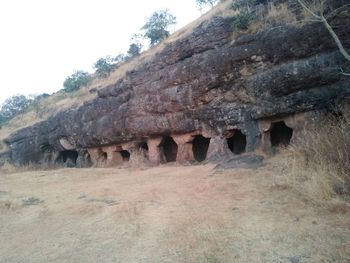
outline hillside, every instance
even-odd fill
[[[341,105],[350,94],[348,77],[340,73],[340,68],[348,72],[349,65],[339,51],[327,29],[321,23],[311,22],[301,7],[294,1],[280,1],[252,6],[255,18],[246,26],[247,11],[245,6],[232,6],[232,1],[225,1],[204,16],[178,32],[164,42],[118,69],[107,79],[94,82],[91,86],[76,92],[76,96],[56,101],[60,111],[50,108],[53,114],[43,121],[11,134],[5,141],[10,148],[7,154],[15,165],[24,165],[29,163],[83,167],[90,166],[114,166],[133,159],[144,158],[153,165],[174,161],[184,163],[216,158],[223,159],[235,154],[260,151],[268,153],[273,147],[288,144],[297,138],[304,127],[318,120],[335,105]],[[331,16],[330,22],[348,49],[349,16]],[[330,14],[339,7],[344,5],[343,1],[329,1],[326,11]],[[55,101],[54,95],[48,100]]]
[[[3,141],[10,134],[15,131],[34,124],[38,122],[43,121],[60,112],[72,108],[77,108],[85,102],[90,101],[97,98],[97,91],[107,86],[116,82],[126,74],[126,72],[134,69],[152,59],[154,55],[164,49],[165,46],[181,37],[191,34],[194,28],[201,23],[206,21],[213,16],[222,16],[227,15],[228,12],[232,12],[227,8],[231,1],[224,1],[222,2],[201,17],[185,27],[175,32],[168,38],[163,41],[159,44],[144,52],[140,56],[136,57],[130,61],[125,62],[107,77],[102,79],[95,77],[89,85],[81,88],[77,91],[70,93],[66,93],[62,90],[52,94],[49,98],[45,98],[39,101],[35,109],[29,108],[27,112],[18,116],[13,119],[5,126],[0,129],[0,152],[5,151],[6,147]]]
[[[297,0],[223,0],[203,16],[139,56],[123,64],[106,79],[95,78],[90,85],[72,93],[61,91],[41,100],[0,130],[0,263],[30,262],[37,263],[51,262],[192,263],[270,262],[289,263],[350,262],[350,66],[346,53],[350,51],[350,0],[325,0],[304,9]],[[320,23],[311,12],[327,19]]]

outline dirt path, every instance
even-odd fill
[[[67,169],[63,170],[30,172],[0,175],[0,262],[153,262],[335,262],[350,262],[350,212],[337,213],[308,204],[290,190],[273,188],[271,172],[266,168],[258,170],[234,170],[213,174],[211,165],[188,167],[166,166],[140,171],[124,169]]]

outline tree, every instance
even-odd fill
[[[4,103],[2,104],[0,112],[0,121],[4,122],[10,120],[16,116],[24,112],[27,108],[31,101],[27,99],[24,95],[16,95],[6,99]]]
[[[75,71],[71,76],[67,77],[63,84],[65,92],[72,92],[79,89],[80,87],[88,85],[92,79],[89,73],[84,71]]]
[[[201,11],[204,8],[202,7],[208,6],[213,7],[216,3],[217,5],[218,0],[196,0],[196,4],[198,9]]]
[[[108,77],[113,70],[117,67],[116,59],[109,56],[104,57],[106,58],[101,58],[96,61],[93,66],[93,67],[95,70],[95,72],[99,78],[104,78]]]
[[[0,111],[0,130],[2,126],[6,121],[7,121],[5,117],[5,115],[4,117]]]
[[[122,63],[126,61],[127,57],[126,55],[121,53],[122,54],[118,54],[115,58],[113,58],[114,63],[116,68]]]
[[[298,0],[299,4],[313,17],[315,21],[320,22],[321,22],[328,31],[334,40],[340,52],[344,57],[344,58],[350,62],[350,55],[345,49],[341,41],[327,20],[323,13],[322,2],[320,3],[321,7],[321,10],[317,11],[313,11],[312,8],[313,5],[309,5],[305,2],[302,0]],[[345,5],[333,11],[332,14],[333,14],[342,9],[350,5]],[[348,74],[341,72],[345,75],[349,75]]]
[[[43,94],[40,94],[36,96],[35,95],[34,101],[39,101],[46,98],[50,96],[50,95],[46,93],[41,93]]]
[[[128,58],[132,58],[138,56],[141,52],[142,46],[141,41],[142,35],[138,34],[136,34],[131,38],[132,42],[129,47],[129,51],[128,49],[127,54]]]
[[[164,9],[166,10],[160,10],[153,13],[147,20],[145,24],[141,29],[145,31],[144,36],[144,37],[149,39],[152,46],[157,44],[161,41],[166,38],[170,35],[170,32],[167,30],[169,26],[176,24],[176,17],[171,14],[168,9]]]
[[[135,57],[139,55],[141,50],[141,47],[135,43],[132,43],[132,45],[131,43],[127,52],[129,58],[131,58]]]

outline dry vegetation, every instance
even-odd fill
[[[72,93],[66,93],[62,90],[46,98],[40,100],[36,105],[32,105],[26,112],[15,117],[8,122],[5,126],[1,127],[0,132],[0,152],[6,150],[6,146],[3,140],[11,134],[17,130],[33,125],[36,123],[47,119],[47,118],[56,114],[60,111],[70,108],[75,107],[82,105],[85,100],[93,98],[95,95],[88,92],[88,88],[86,87]]]
[[[304,135],[298,138],[294,145],[284,150],[276,163],[277,169],[282,169],[281,173],[282,177],[279,177],[278,184],[292,187],[294,189],[316,204],[328,206],[335,202],[345,202],[350,208],[350,142],[349,138],[350,130],[350,115],[346,115],[336,117],[332,116],[317,125],[317,127],[309,127],[304,131]]]
[[[287,3],[283,3],[279,4],[269,3],[266,8],[262,7],[258,8],[257,13],[257,17],[249,26],[247,30],[242,33],[247,34],[247,33],[251,34],[255,33],[271,28],[278,27],[284,25],[289,25],[297,27],[300,27],[310,22],[310,14],[303,9],[300,5],[294,5],[292,6]],[[315,9],[320,7],[315,5]]]
[[[186,167],[170,166],[171,165],[139,171],[128,169],[64,169],[52,171],[40,171],[5,174],[0,174],[0,262],[29,262],[203,262],[349,262],[350,256],[350,218],[349,210],[333,211],[305,202],[297,192],[273,186],[273,174],[268,167],[258,170],[234,170],[217,173],[213,172],[211,165]]]

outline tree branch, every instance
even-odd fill
[[[339,38],[330,25],[327,20],[323,15],[318,15],[313,12],[302,0],[297,0],[302,7],[319,21],[323,23],[326,28],[331,35],[335,42],[340,52],[344,57],[344,58],[350,62],[350,56],[348,52],[346,51]],[[337,9],[338,10],[343,8],[348,5],[345,5]]]
[[[342,55],[350,62],[350,56],[346,50],[345,49],[340,40],[332,28],[324,17],[322,15],[321,19],[323,23],[335,41],[338,48]]]
[[[349,6],[350,8],[350,4],[345,4],[347,5],[344,5],[334,10],[329,14],[325,17],[328,19],[336,15],[336,13],[340,12],[344,9]]]
[[[321,20],[321,16],[318,15],[313,12],[302,0],[298,0],[299,4],[308,12],[313,16],[319,20]]]
[[[339,73],[346,76],[350,76],[350,73],[345,73],[341,67],[340,69],[341,73]]]

